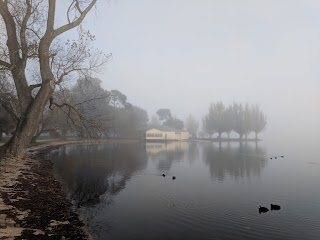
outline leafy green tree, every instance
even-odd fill
[[[266,116],[261,110],[259,106],[260,105],[254,105],[252,108],[252,123],[253,121],[252,129],[254,133],[255,131],[255,139],[258,140],[258,134],[264,130],[266,126],[267,122],[267,118]]]
[[[190,114],[187,118],[185,124],[187,130],[194,138],[197,137],[197,133],[199,126],[198,120],[197,122],[193,115]]]
[[[167,120],[172,118],[172,115],[170,109],[160,109],[156,112],[159,117],[159,120]]]
[[[249,134],[252,132],[253,128],[253,121],[252,112],[251,108],[247,102],[244,106],[244,119],[243,130],[246,141],[247,139]]]
[[[244,108],[242,104],[234,103],[233,102],[232,108],[233,112],[234,124],[233,130],[237,133],[239,134],[239,139],[242,139],[245,133],[245,129],[244,125],[245,117],[244,118],[245,113]]]
[[[212,113],[213,126],[214,130],[219,134],[219,139],[221,139],[221,135],[225,130],[225,112],[225,108],[224,104],[220,101],[219,102],[212,104],[212,108],[209,109],[212,111],[211,115]]]
[[[110,93],[101,87],[101,80],[94,78],[87,77],[78,79],[77,84],[68,91],[60,92],[59,98],[61,102],[58,106],[64,113],[66,113],[70,122],[82,138],[98,138],[107,133],[110,116],[110,111],[108,107]]]
[[[203,121],[203,126],[207,129],[205,129],[207,133],[211,135],[216,132],[219,134],[219,139],[221,139],[221,134],[226,131],[225,120],[225,108],[224,104],[220,101],[216,103],[213,103],[210,105],[208,114],[205,117]]]
[[[184,122],[181,120],[177,118],[171,117],[173,118],[170,118],[163,123],[163,125],[170,127],[175,128],[179,130],[183,130],[184,128]]]
[[[203,131],[209,135],[209,137],[213,137],[212,136],[215,132],[215,130],[213,126],[213,118],[212,109],[211,111],[212,106],[210,105],[209,109],[209,113],[203,117],[202,122],[202,127]]]
[[[224,115],[224,127],[226,134],[227,132],[228,138],[229,139],[230,139],[230,135],[233,130],[234,124],[235,126],[235,121],[233,117],[233,115],[232,106],[228,106],[225,110]]]
[[[218,102],[210,105],[208,113],[203,117],[203,130],[211,136],[216,131],[219,135],[219,139],[221,139],[221,134],[225,132],[227,133],[229,138],[232,131],[233,131],[239,134],[240,141],[244,135],[246,140],[248,136],[251,132],[256,132],[256,140],[258,134],[265,129],[266,123],[266,118],[265,114],[261,111],[258,105],[250,105],[248,104],[234,103],[226,108],[222,102]]]
[[[122,93],[118,90],[111,90],[110,99],[110,104],[114,107],[118,107],[116,108],[123,107],[130,107],[128,106],[132,105],[127,102],[127,96]]]
[[[131,138],[136,137],[137,132],[141,130],[146,128],[148,120],[148,115],[146,111],[140,108],[135,106],[130,106],[132,107],[124,108],[113,108],[112,110],[111,129],[113,132],[114,136],[119,137],[129,137]]]
[[[181,130],[185,129],[184,128],[184,124],[183,121],[177,118],[172,116],[170,109],[160,109],[156,112],[159,117],[159,120],[164,121],[163,124],[163,125],[174,128]]]

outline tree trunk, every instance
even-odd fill
[[[36,141],[38,138],[42,133],[42,131],[39,131],[37,134],[32,137],[31,142],[31,143],[35,144],[33,143],[36,143]]]
[[[243,136],[244,135],[239,133],[239,140],[241,141],[243,137]]]
[[[37,139],[39,136],[40,135],[35,135],[37,136],[33,136],[31,140],[31,143],[34,144],[35,144]]]
[[[37,129],[42,116],[43,111],[49,99],[53,92],[53,89],[48,82],[46,85],[41,87],[36,97],[30,104],[25,114],[21,118],[20,122],[19,122],[15,132],[9,141],[6,145],[6,152],[11,154],[15,156],[22,157],[26,149],[29,145]]]

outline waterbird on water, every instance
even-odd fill
[[[162,174],[163,177],[165,177],[165,174]]]
[[[275,204],[271,204],[271,211],[274,210],[279,210],[282,208],[280,206]]]
[[[281,157],[282,158],[284,158],[283,154]]]
[[[260,214],[262,213],[260,212],[265,213],[269,211],[268,208],[259,206],[259,214]]]
[[[172,180],[175,180],[177,178],[174,176],[173,175]]]

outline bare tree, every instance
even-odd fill
[[[76,72],[84,74],[95,71],[105,63],[108,57],[98,52],[92,52],[92,49],[88,48],[88,41],[94,40],[94,36],[87,31],[79,31],[79,40],[63,42],[61,38],[62,34],[75,28],[81,24],[87,15],[93,8],[98,0],[71,0],[65,10],[67,17],[67,22],[59,27],[56,18],[56,0],[0,0],[0,29],[2,29],[0,36],[0,71],[4,72],[13,79],[18,99],[20,116],[18,118],[16,129],[12,137],[4,146],[6,151],[16,156],[22,156],[29,144],[37,129],[42,116],[43,110],[51,98],[51,105],[55,102],[52,97],[57,85],[61,85],[67,77]],[[37,78],[31,80],[27,73],[27,69],[32,69]],[[56,104],[57,107],[63,107],[66,105],[60,104]],[[32,94],[34,89],[38,89],[36,93]]]

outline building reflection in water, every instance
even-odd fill
[[[174,162],[178,162],[183,160],[186,152],[188,150],[189,146],[188,142],[174,141],[170,141],[172,142],[164,142],[166,143],[158,142],[146,142],[146,152],[148,153],[150,161],[155,161],[159,162],[157,167],[160,172],[166,172],[170,170]]]

